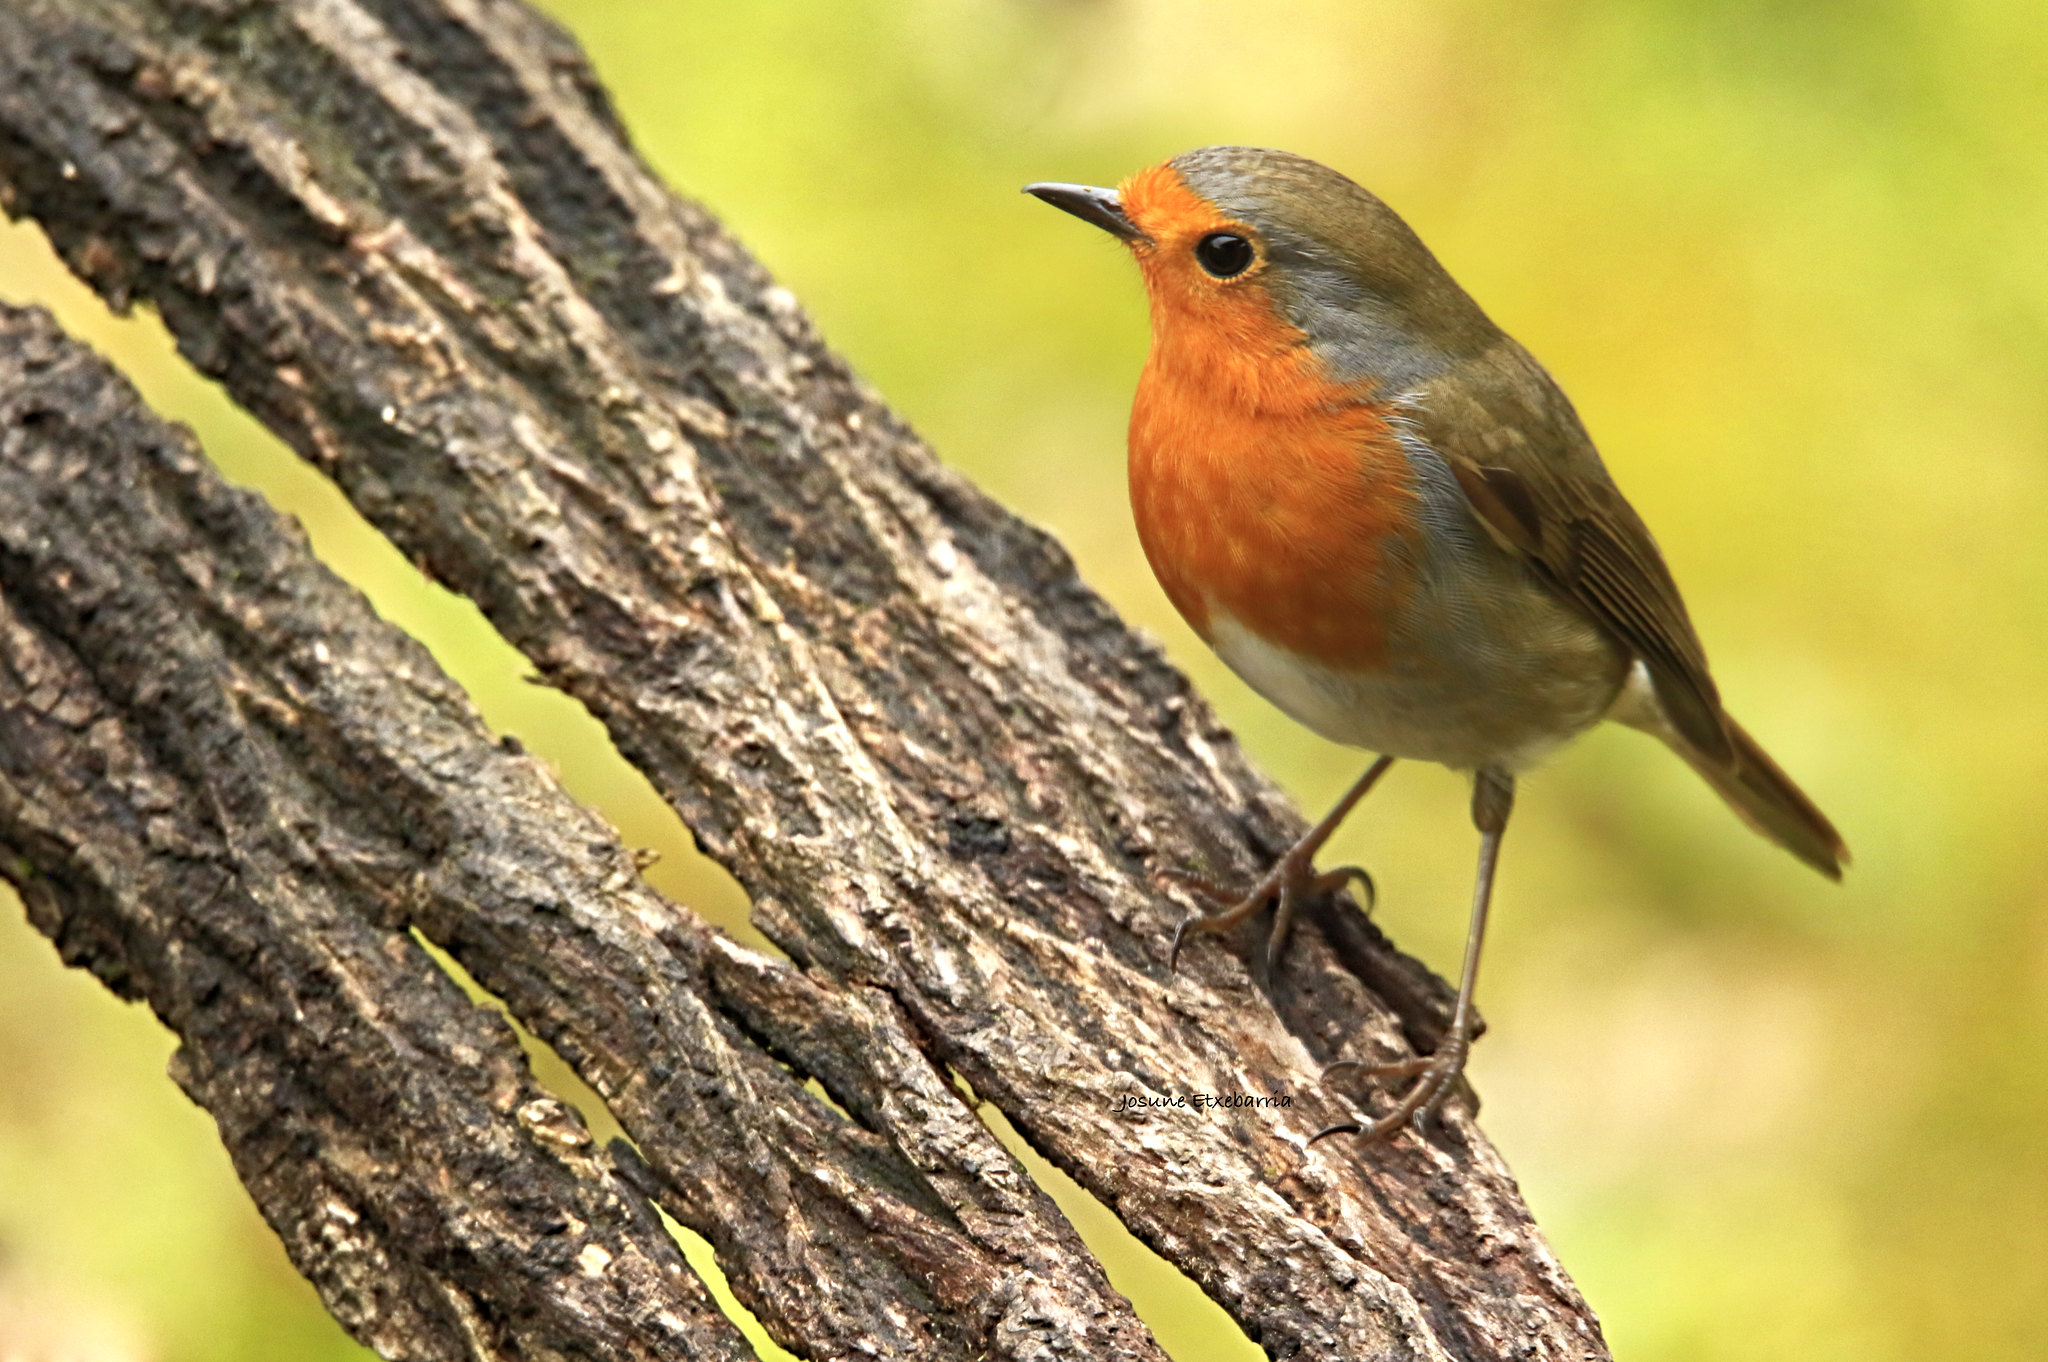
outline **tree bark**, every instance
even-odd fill
[[[417,563],[476,602],[549,681],[581,699],[752,897],[755,919],[795,965],[745,952],[643,887],[617,841],[521,755],[492,744],[451,684],[246,498],[225,491],[117,380],[32,317],[7,318],[0,437],[0,845],[40,927],[116,989],[147,999],[181,1037],[179,1080],[212,1112],[256,1200],[345,1326],[390,1356],[719,1354],[738,1346],[645,1209],[648,1197],[712,1241],[737,1293],[784,1345],[807,1357],[1157,1356],[1157,1348],[1057,1213],[961,1100],[954,1073],[1223,1305],[1272,1356],[1604,1358],[1599,1332],[1468,1113],[1381,1147],[1307,1137],[1354,1111],[1317,1076],[1334,1057],[1403,1058],[1441,1030],[1448,992],[1344,904],[1315,913],[1269,979],[1244,941],[1196,944],[1170,977],[1165,947],[1189,904],[1159,882],[1166,869],[1248,881],[1301,827],[1176,672],[1077,580],[1065,554],[946,470],[818,340],[798,306],[712,220],[650,177],[570,41],[508,0],[16,0],[0,12],[0,195],[116,306],[152,302],[194,362],[322,469]],[[442,946],[592,1083],[634,1142],[605,1154],[523,1074],[504,1028],[462,1004],[407,932]],[[1288,1106],[1132,1113],[1119,1098],[1280,1093]]]

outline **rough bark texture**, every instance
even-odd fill
[[[121,996],[145,999],[181,1039],[173,1076],[216,1119],[239,1172],[297,1262],[352,1333],[393,1356],[541,1355],[571,1340],[606,1358],[750,1356],[655,1218],[594,1147],[580,1120],[533,1083],[510,1027],[470,1002],[405,931],[408,907],[473,861],[458,817],[415,788],[422,766],[461,801],[463,776],[496,765],[538,787],[527,762],[496,752],[428,658],[317,567],[257,500],[225,492],[185,439],[149,415],[126,385],[37,314],[0,307],[0,844],[35,925]],[[557,796],[557,841],[592,830]]]
[[[779,1332],[815,1356],[1160,1356],[1065,1222],[914,1043],[899,1009],[876,990],[819,982],[721,938],[647,888],[617,838],[511,744],[497,744],[431,658],[322,567],[258,498],[225,488],[183,436],[150,416],[124,382],[34,313],[0,306],[0,843],[37,926],[120,994],[144,998],[181,1038],[178,1081],[215,1115],[244,1179],[298,1262],[357,1336],[393,1356],[749,1356],[635,1188],[717,1240]],[[637,1146],[597,1152],[579,1118],[534,1086],[509,1026],[468,1000],[407,933],[417,925],[596,1085]],[[776,1057],[827,1082],[851,1120],[817,1098]]]
[[[579,53],[530,10],[493,0],[13,0],[0,14],[0,189],[109,300],[154,302],[190,358],[318,465],[418,563],[476,601],[549,680],[585,702],[753,898],[756,920],[801,969],[746,954],[642,890],[617,846],[519,757],[487,747],[449,684],[158,436],[134,439],[154,473],[93,482],[104,500],[74,525],[81,555],[136,526],[123,568],[61,570],[63,484],[6,493],[1,579],[29,665],[12,671],[5,805],[11,868],[71,957],[152,998],[202,1066],[270,1063],[280,1084],[341,1083],[352,1053],[289,1012],[249,1014],[246,1038],[198,1058],[205,1030],[175,972],[214,906],[194,884],[155,889],[146,875],[207,874],[225,898],[275,893],[297,913],[241,910],[302,940],[256,957],[280,972],[334,955],[333,922],[426,978],[407,925],[441,943],[593,1083],[646,1156],[631,1178],[714,1243],[738,1293],[789,1347],[812,1357],[1157,1354],[1068,1231],[955,1096],[948,1067],[1219,1301],[1275,1356],[1604,1358],[1596,1323],[1539,1236],[1498,1158],[1462,1112],[1435,1142],[1305,1142],[1352,1108],[1316,1080],[1330,1058],[1404,1056],[1442,1025],[1444,989],[1347,910],[1318,913],[1273,980],[1206,940],[1168,977],[1165,944],[1187,909],[1156,882],[1167,868],[1247,880],[1300,826],[1175,673],[1077,580],[1063,553],[942,468],[816,338],[797,306],[703,212],[667,193],[635,158]],[[297,1260],[362,1337],[297,1185],[265,1191],[266,1114],[194,1082]],[[1279,1091],[1291,1107],[1120,1115],[1120,1097]],[[93,647],[100,619],[127,594],[185,649]],[[8,478],[63,464],[44,420],[8,420]],[[602,1160],[527,1155],[593,1200],[618,1195]],[[147,759],[149,780],[123,785],[87,748],[100,731]],[[133,871],[106,859],[97,819],[129,832]],[[515,1141],[502,1101],[477,1115],[477,1140]],[[490,1319],[547,1318],[509,1283]],[[730,1342],[676,1306],[677,1337]],[[425,1322],[393,1355],[442,1355]],[[400,1017],[351,984],[369,1027]],[[851,1119],[803,1094],[815,1076]],[[427,1194],[394,1171],[388,1202]],[[645,1230],[624,1205],[604,1233]],[[84,723],[49,718],[74,693]]]

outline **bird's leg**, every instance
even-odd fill
[[[1393,756],[1379,757],[1319,823],[1278,859],[1264,878],[1239,899],[1196,877],[1174,874],[1169,876],[1219,906],[1216,912],[1188,917],[1176,931],[1169,954],[1169,973],[1173,969],[1182,945],[1189,933],[1217,933],[1233,928],[1270,901],[1277,903],[1274,925],[1266,949],[1269,968],[1276,959],[1301,902],[1356,881],[1364,887],[1369,901],[1376,891],[1368,872],[1351,865],[1318,875],[1314,867],[1314,857],[1355,806],[1393,764]]]
[[[1341,1068],[1361,1068],[1367,1077],[1417,1079],[1389,1113],[1369,1123],[1338,1123],[1318,1133],[1310,1143],[1332,1134],[1355,1133],[1366,1143],[1386,1138],[1413,1120],[1419,1129],[1433,1122],[1461,1075],[1471,1048],[1476,978],[1483,944],[1501,839],[1513,803],[1513,777],[1499,770],[1481,770],[1476,777],[1472,817],[1482,835],[1476,885],[1459,989],[1450,1027],[1433,1055],[1381,1065],[1364,1065],[1352,1060],[1333,1064],[1325,1074]]]

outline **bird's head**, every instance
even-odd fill
[[[1027,185],[1027,192],[1109,232],[1127,244],[1142,267],[1158,343],[1188,330],[1231,345],[1266,351],[1309,344],[1331,380],[1398,392],[1425,383],[1451,361],[1482,349],[1500,334],[1408,226],[1382,201],[1343,175],[1306,158],[1271,149],[1225,146],[1193,150],[1127,178],[1116,190],[1050,182]]]

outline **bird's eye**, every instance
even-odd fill
[[[1230,278],[1242,273],[1253,263],[1255,253],[1250,242],[1243,237],[1233,233],[1217,232],[1203,237],[1194,248],[1197,260],[1205,271],[1218,278]]]

